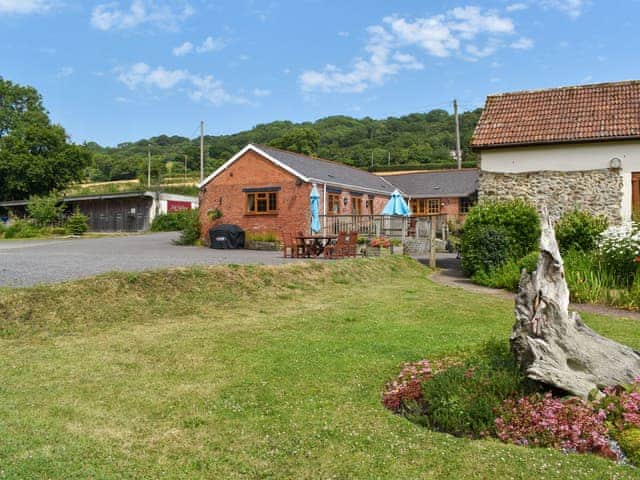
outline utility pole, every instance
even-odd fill
[[[461,150],[460,141],[460,131],[459,124],[458,107],[457,100],[454,98],[453,103],[455,120],[456,134],[456,154],[458,170],[462,168]]]
[[[204,179],[204,121],[201,121],[200,124],[200,181],[201,183]]]
[[[371,167],[373,170],[374,162],[374,154],[372,150],[371,155]]]
[[[390,151],[388,151],[388,164],[390,167]]]
[[[184,158],[184,180],[186,184],[187,178],[187,159],[188,157],[185,153]]]
[[[147,181],[148,179],[147,186],[150,190],[151,184],[151,152],[150,147],[151,149],[151,145],[149,142],[148,147],[148,176]]]

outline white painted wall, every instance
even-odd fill
[[[480,155],[480,168],[485,171],[499,173],[517,173],[541,171],[576,171],[593,170],[609,168],[611,159],[615,157],[620,158],[622,167],[620,173],[623,178],[623,203],[621,207],[622,219],[629,219],[631,215],[631,172],[640,172],[640,141],[631,141],[573,144],[546,146],[532,146],[483,150]]]

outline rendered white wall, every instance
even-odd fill
[[[480,155],[481,159],[480,166],[481,170],[496,173],[518,173],[542,171],[582,171],[604,169],[609,168],[611,159],[615,157],[620,158],[622,167],[620,173],[623,178],[623,196],[621,208],[622,218],[628,220],[631,216],[631,172],[640,172],[640,141],[633,141],[593,143],[524,147],[483,150]]]

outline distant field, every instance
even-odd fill
[[[136,179],[132,180],[126,180],[106,182],[101,182],[77,184],[70,187],[65,191],[66,195],[82,195],[120,193],[138,191],[144,191],[149,189],[146,184],[141,183]],[[173,177],[164,179],[159,189],[164,192],[169,193],[197,196],[198,192],[197,184],[199,179],[186,177],[188,179]],[[152,185],[151,189],[155,190],[158,185]]]
[[[385,410],[380,403],[381,389],[403,361],[459,355],[496,336],[507,341],[513,318],[513,303],[431,283],[423,266],[402,257],[293,264],[284,267],[232,266],[107,275],[63,285],[0,291],[0,478],[298,478],[479,478],[563,479],[640,478],[637,469],[617,466],[599,457],[507,446],[495,441],[471,441],[429,431]],[[602,333],[640,348],[640,326],[637,322],[585,315],[587,322]]]

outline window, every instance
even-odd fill
[[[374,215],[374,197],[369,197],[368,202],[367,200],[368,214],[370,215]]]
[[[273,214],[277,213],[277,192],[254,192],[250,193],[247,193],[247,205],[246,214]]]
[[[464,214],[468,213],[470,209],[473,205],[474,203],[473,198],[469,197],[461,197],[459,200],[459,213],[463,213]]]
[[[362,198],[352,197],[351,202],[352,210],[352,214],[355,215],[361,215],[362,211]]]
[[[441,204],[440,199],[412,199],[410,203],[411,214],[418,216],[422,216],[432,214],[440,214],[440,206]]]
[[[327,197],[328,208],[328,212],[326,212],[330,215],[335,215],[340,214],[340,195],[338,194],[328,194]]]

